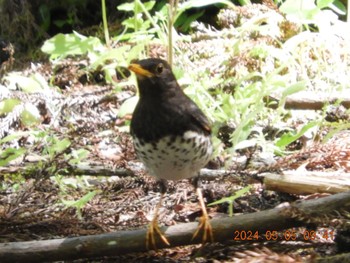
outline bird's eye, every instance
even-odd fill
[[[164,67],[162,63],[161,63],[157,65],[156,70],[157,73],[160,74],[163,72]]]

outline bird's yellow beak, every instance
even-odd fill
[[[155,75],[151,72],[143,68],[138,64],[137,63],[133,63],[129,65],[128,69],[138,75],[141,76],[150,78],[154,76]]]

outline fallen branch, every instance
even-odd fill
[[[259,175],[264,177],[264,185],[266,189],[289,193],[294,194],[301,194],[301,195],[317,193],[332,193],[332,194],[341,192],[350,191],[350,173],[330,172],[302,171],[295,170],[297,171],[285,171],[281,174],[266,173]]]
[[[287,109],[310,110],[321,110],[325,105],[329,104],[333,104],[339,101],[341,105],[348,109],[350,108],[350,95],[347,93],[337,93],[332,95],[324,93],[319,93],[321,92],[316,93],[312,91],[302,91],[288,96],[283,106]],[[269,106],[276,109],[279,102],[279,99],[272,96],[267,97],[269,98],[265,98],[265,101],[272,102],[277,102],[277,104],[272,104]]]
[[[59,174],[65,176],[75,176],[79,175],[92,176],[117,176],[121,177],[136,176],[136,174],[140,172],[145,171],[145,169],[140,162],[131,162],[128,164],[128,168],[115,168],[110,165],[95,165],[86,163],[68,166],[66,168],[59,171]],[[40,171],[40,167],[37,167],[37,171],[34,166],[6,166],[4,167],[0,167],[0,174],[19,174],[30,177],[31,175],[36,174]],[[217,177],[230,174],[230,172],[225,170],[221,170],[201,169],[200,174],[201,179],[209,180],[213,180],[217,179]]]
[[[94,235],[60,239],[23,242],[15,242],[0,244],[0,258],[2,263],[13,262],[38,262],[47,261],[70,260],[82,258],[92,258],[108,256],[119,256],[123,254],[130,253],[142,252],[146,251],[145,245],[146,229],[141,230],[123,231],[98,235]],[[240,231],[247,234],[249,230],[254,234],[257,230],[259,234],[259,239],[267,240],[266,231],[279,231],[295,227],[305,226],[310,223],[310,218],[322,217],[335,211],[350,209],[350,192],[346,192],[322,198],[299,202],[286,206],[259,212],[226,218],[221,218],[210,220],[213,228],[214,240],[219,242],[232,241],[236,236],[235,231]],[[162,230],[169,241],[172,247],[200,243],[200,239],[190,240],[198,225],[197,223],[187,223],[168,227],[162,227]],[[158,248],[163,248],[167,246],[159,241]],[[240,238],[240,241],[244,241],[248,238]],[[302,233],[296,233],[302,237]],[[303,220],[297,219],[299,218],[306,218]],[[299,217],[295,215],[303,215]]]
[[[118,176],[123,177],[130,176],[134,175],[134,172],[128,169],[122,168],[115,168],[107,166],[101,165],[79,164],[75,166],[69,166],[65,169],[59,172],[60,175],[68,175],[75,176],[79,175],[100,176]],[[0,167],[0,174],[20,174],[26,177],[26,176],[30,177],[40,171],[40,167],[35,168],[30,166],[11,166],[7,167]]]

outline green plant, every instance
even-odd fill
[[[311,121],[303,126],[298,132],[294,131],[294,130],[287,133],[285,133],[277,140],[275,144],[279,149],[280,151],[284,151],[286,147],[287,146],[298,139],[303,135],[310,129],[315,127],[316,126],[320,126],[320,125],[322,121]]]
[[[89,58],[90,64],[87,69],[95,70],[100,69],[104,71],[106,80],[108,83],[112,83],[116,85],[122,85],[119,83],[115,83],[112,78],[115,74],[115,70],[127,66],[131,60],[137,58],[144,49],[144,45],[142,43],[134,46],[126,45],[112,49],[106,48],[98,38],[94,37],[87,37],[75,32],[71,34],[59,34],[46,41],[40,50],[50,55],[50,59],[54,61],[63,59],[69,56],[86,56]],[[123,83],[123,85],[127,85],[127,83]]]
[[[229,204],[229,216],[232,217],[233,215],[233,204],[235,200],[243,196],[247,193],[252,189],[252,186],[247,186],[243,188],[234,193],[234,195],[229,197],[223,198],[217,201],[213,202],[207,205],[209,206],[218,205],[218,204],[227,203]]]
[[[6,143],[10,143],[13,140],[28,136],[34,135],[34,136],[40,132],[30,131],[21,131],[13,133],[5,137],[0,140],[0,147],[1,145],[0,152],[0,166],[4,166],[8,165],[11,161],[16,159],[26,154],[28,150],[26,148],[22,147],[16,147],[18,148],[11,147],[7,147]]]
[[[329,30],[331,24],[335,22],[337,18],[335,14],[342,15],[346,15],[346,9],[342,2],[338,0],[316,0],[316,4],[314,0],[286,0],[280,7],[281,12],[285,13],[289,19],[291,19],[305,25],[309,30],[309,25],[313,24],[317,26],[320,31],[325,30]]]
[[[4,166],[6,165],[10,162],[16,159],[21,156],[23,156],[26,151],[24,148],[15,148],[9,147],[4,150],[0,150],[0,166]]]
[[[21,189],[22,186],[26,183],[26,179],[22,174],[18,173],[14,174],[12,174],[6,175],[2,174],[0,178],[0,190],[5,191],[9,191],[11,188],[11,191],[15,192]]]
[[[76,32],[71,33],[73,34],[59,34],[45,41],[41,49],[43,52],[49,54],[51,60],[55,60],[62,59],[70,55],[74,56],[77,55],[82,55],[93,52],[97,50],[102,47],[102,43],[98,38],[94,37],[86,37]]]
[[[8,74],[4,79],[7,84],[6,88],[4,87],[2,92],[0,95],[0,115],[5,115],[0,126],[0,138],[9,131],[11,125],[17,122],[19,122],[25,126],[30,127],[36,125],[40,122],[40,115],[39,110],[35,103],[41,98],[52,92],[50,87],[44,77],[36,73],[26,78],[18,73],[14,72]],[[19,90],[23,91],[23,94],[19,94],[10,91]],[[29,94],[33,95],[33,100],[29,99]]]
[[[217,0],[203,1],[195,0],[185,1],[180,4],[176,1],[171,1],[166,5],[161,6],[161,8],[153,13],[152,12],[155,5],[156,1],[150,1],[143,3],[139,0],[136,0],[130,3],[125,3],[118,6],[118,10],[128,12],[132,12],[133,16],[123,21],[122,23],[125,27],[124,32],[127,32],[116,38],[119,41],[123,40],[136,41],[134,42],[140,41],[147,43],[152,40],[156,41],[158,40],[163,44],[168,46],[168,60],[170,65],[172,65],[172,53],[174,48],[173,44],[174,38],[173,33],[175,33],[174,27],[175,23],[177,27],[186,27],[202,14],[198,13],[190,17],[183,15],[187,9],[202,7],[215,4],[223,4],[229,6],[234,6],[229,0]],[[176,39],[180,36],[176,35]],[[143,16],[144,13],[145,19]]]
[[[110,47],[110,40],[107,21],[106,7],[105,0],[101,0],[102,12],[103,29],[104,29],[105,40],[107,47]]]
[[[141,41],[145,43],[155,38],[155,37],[161,40],[162,43],[165,44],[167,39],[165,34],[166,30],[165,23],[165,8],[159,11],[153,16],[152,16],[150,12],[157,1],[150,1],[142,3],[140,0],[135,0],[130,3],[125,3],[118,6],[118,10],[128,12],[132,12],[133,16],[124,20],[121,24],[125,27],[124,32],[127,32],[131,30],[131,32],[122,34],[122,35],[115,38],[119,41],[125,40],[136,41],[134,42]],[[143,19],[143,13],[147,17]]]
[[[77,149],[72,148],[72,142],[67,138],[60,139],[57,137],[44,132],[45,133],[39,133],[38,137],[39,143],[43,146],[42,156],[45,160],[45,163],[49,164],[48,168],[53,175],[59,174],[60,169],[65,169],[66,166],[71,165],[75,165],[81,162],[88,157],[89,152],[85,149],[81,148]]]
[[[61,201],[66,207],[67,208],[72,207],[76,209],[76,213],[78,218],[81,220],[83,219],[82,214],[82,210],[87,203],[93,199],[97,192],[98,191],[92,191],[88,193],[84,195],[84,196],[77,200],[67,200],[61,199]]]
[[[45,156],[47,156],[47,161],[49,162],[53,162],[58,156],[62,154],[70,147],[71,143],[69,139],[65,138],[61,140],[54,136],[45,136],[42,141],[44,145],[43,154]]]

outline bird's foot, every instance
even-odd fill
[[[154,218],[150,224],[149,224],[146,236],[146,246],[148,250],[151,249],[157,249],[156,245],[156,241],[155,234],[157,234],[163,242],[164,243],[169,246],[170,246],[170,244],[167,239],[162,233],[159,227],[157,222],[157,218]]]
[[[202,242],[203,244],[207,242],[212,242],[214,241],[212,229],[211,225],[209,221],[209,218],[207,214],[204,214],[200,219],[199,225],[196,231],[193,235],[192,240],[193,240],[197,237],[201,230],[203,230]]]
[[[212,229],[209,219],[209,217],[205,206],[203,197],[201,189],[198,186],[197,189],[197,193],[202,212],[202,217],[200,218],[200,222],[198,227],[192,238],[192,240],[196,238],[201,230],[203,229],[202,243],[211,242],[213,242],[214,241]]]

